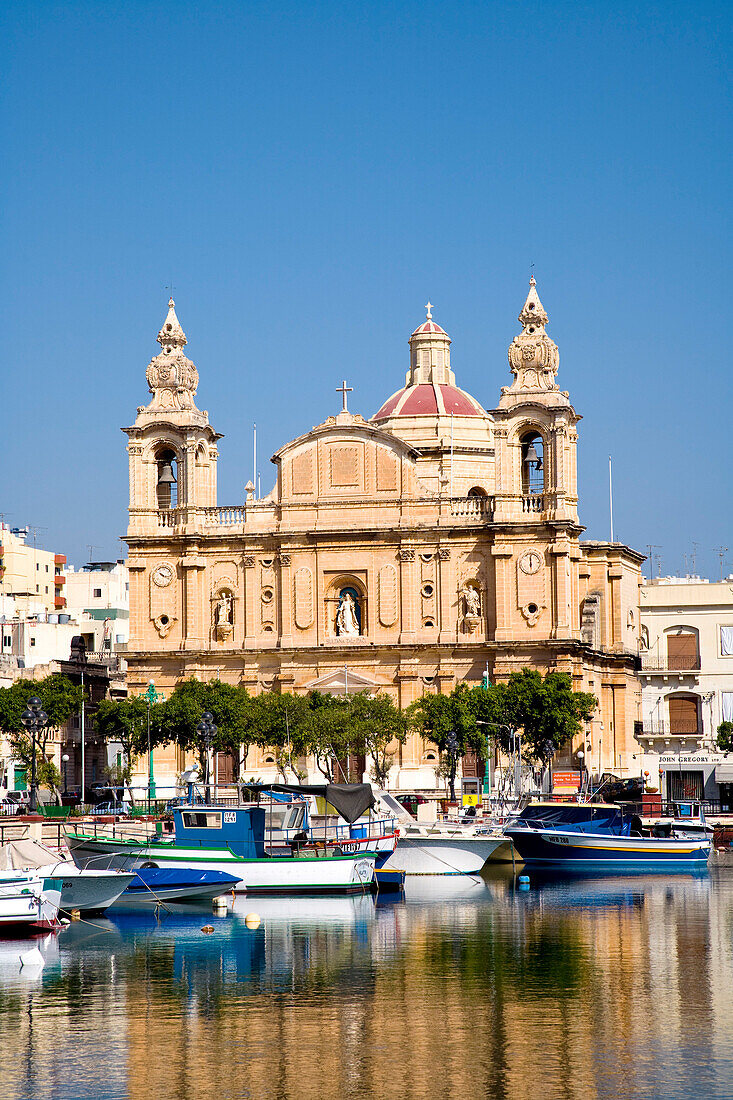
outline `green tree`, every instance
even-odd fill
[[[477,722],[476,705],[471,687],[462,682],[448,695],[425,694],[408,708],[408,717],[413,729],[435,743],[443,756],[438,772],[448,777],[451,800],[455,799],[455,779],[457,760],[471,749],[481,756],[485,751],[485,735]]]
[[[569,673],[550,671],[543,677],[537,669],[525,668],[511,675],[500,695],[503,726],[522,730],[522,748],[528,759],[547,764],[557,750],[567,743],[582,730],[582,722],[590,719],[597,704],[596,697],[589,693],[573,691],[571,678]]]
[[[733,722],[729,721],[722,721],[717,729],[717,735],[716,744],[719,750],[724,753],[733,753]]]
[[[244,688],[232,686],[217,680],[202,682],[193,678],[177,685],[168,700],[153,707],[156,712],[156,744],[174,743],[185,751],[197,751],[202,768],[205,767],[204,750],[197,727],[204,712],[208,711],[212,714],[217,733],[213,743],[213,751],[229,751],[238,762],[242,753],[255,739],[252,718],[252,701]]]
[[[254,697],[251,701],[254,742],[261,747],[270,749],[275,759],[278,772],[284,781],[293,780],[288,774],[291,770],[299,780],[305,776],[298,764],[298,760],[308,752],[309,739],[308,726],[309,702],[307,697],[287,693],[267,692]]]
[[[347,773],[344,764],[351,752],[358,749],[356,732],[352,726],[351,696],[335,696],[325,693],[312,692],[307,698],[308,713],[305,724],[307,751],[313,755],[318,769],[328,782],[342,782],[347,780]]]
[[[51,758],[58,730],[67,723],[72,714],[80,712],[83,696],[82,689],[62,674],[54,673],[40,680],[26,679],[16,681],[9,688],[0,689],[0,730],[8,735],[14,756],[30,771],[32,755],[32,739],[22,726],[21,717],[31,697],[36,696],[41,700],[43,709],[48,716],[48,724],[36,734],[36,767],[38,784],[51,790],[59,803],[61,798],[60,790],[61,776]]]
[[[405,714],[396,706],[391,697],[383,692],[371,697],[363,692],[352,697],[350,704],[350,717],[351,727],[355,734],[357,751],[364,753],[371,760],[371,776],[380,787],[384,787],[396,752],[396,745],[404,744],[407,734],[407,722]]]
[[[147,703],[141,696],[130,696],[123,700],[103,700],[99,703],[95,716],[95,727],[99,735],[107,742],[113,741],[121,743],[125,762],[117,772],[117,779],[127,786],[133,805],[134,795],[131,783],[133,768],[137,759],[147,753],[147,730],[148,708]],[[151,746],[160,743],[160,703],[151,707]]]

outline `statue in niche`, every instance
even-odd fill
[[[465,618],[476,618],[480,617],[480,596],[478,590],[471,585],[464,585],[462,592],[464,599]]]
[[[360,636],[360,628],[357,613],[357,606],[353,596],[349,591],[346,590],[341,593],[336,618],[336,631],[339,636]]]
[[[215,635],[217,639],[221,641],[225,640],[232,634],[233,628],[233,600],[231,594],[227,591],[223,590],[218,593],[215,604],[214,611]]]

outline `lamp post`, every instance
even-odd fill
[[[31,741],[31,776],[29,800],[29,811],[34,814],[37,810],[37,782],[36,759],[36,734],[48,724],[48,715],[43,711],[41,699],[34,696],[28,700],[27,707],[21,716],[21,722],[26,730],[30,731]]]
[[[147,691],[143,693],[142,698],[147,702],[147,742],[148,764],[148,804],[155,797],[156,791],[154,776],[153,757],[151,746],[151,708],[153,704],[164,699],[163,695],[155,690],[154,680],[149,679]]]
[[[213,716],[210,711],[205,711],[202,715],[201,719],[196,727],[196,731],[204,747],[205,759],[205,798],[207,805],[211,802],[209,756],[210,750],[217,731],[217,727],[214,723]]]
[[[581,774],[580,779],[580,789],[581,801],[584,787],[584,781],[585,773],[584,762],[585,754],[583,749],[579,749],[576,754],[578,761]]]
[[[449,782],[449,790],[451,802],[455,802],[456,798],[455,793],[455,778],[459,748],[459,744],[458,739],[454,731],[450,731],[446,738],[446,750],[449,756],[450,763]]]
[[[62,754],[61,760],[63,765],[64,775],[64,793],[65,797],[68,793],[67,778],[67,766],[70,758],[68,754]]]

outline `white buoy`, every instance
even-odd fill
[[[213,911],[218,914],[222,913],[226,913],[228,906],[228,901],[226,896],[220,896],[214,898],[212,903]]]
[[[253,912],[246,915],[245,919],[245,923],[248,928],[253,930],[259,927],[261,923],[261,919],[259,914]]]
[[[41,968],[45,966],[45,959],[37,946],[30,950],[20,954],[21,970],[23,967],[32,968]]]

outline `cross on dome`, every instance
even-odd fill
[[[348,387],[346,384],[346,380],[343,380],[341,387],[336,387],[336,392],[340,392],[342,395],[343,403],[342,408],[342,412],[348,412],[347,403],[347,395],[349,392],[353,392],[353,387]]]
[[[432,320],[432,311],[433,305],[429,300],[425,307],[427,312],[427,320]]]

